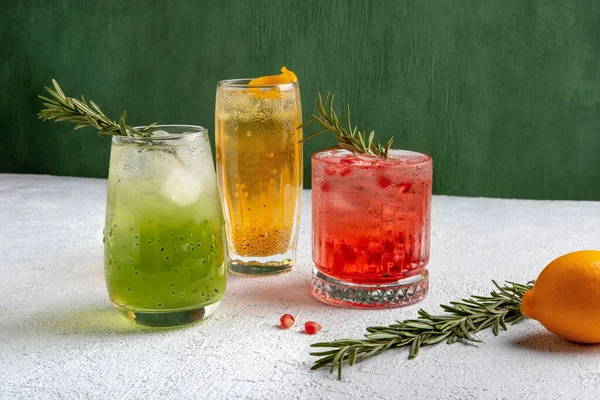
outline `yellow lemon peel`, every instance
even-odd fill
[[[521,312],[525,315],[540,322],[549,331],[571,341],[582,343],[600,343],[600,251],[587,250],[566,254],[556,259],[546,266],[537,279],[533,288],[524,294],[521,306]]]
[[[295,74],[284,66],[281,69],[282,74],[275,75],[271,75],[260,77],[253,79],[249,82],[249,86],[273,85],[278,84],[286,84],[291,83],[299,81],[298,80]]]
[[[253,79],[247,84],[250,86],[262,86],[286,84],[294,83],[298,81],[297,77],[294,72],[290,71],[284,65],[281,69],[281,74],[264,76]],[[280,88],[276,86],[267,89],[251,88],[248,90],[254,97],[276,99],[280,97]]]

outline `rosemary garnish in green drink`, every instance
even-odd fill
[[[432,315],[423,310],[419,310],[417,319],[409,319],[384,327],[368,327],[365,340],[342,339],[330,342],[313,343],[312,347],[334,348],[330,350],[310,353],[311,355],[321,357],[312,365],[312,370],[328,367],[331,374],[338,369],[338,379],[342,378],[342,366],[346,361],[351,366],[358,360],[378,355],[389,349],[410,346],[409,359],[415,358],[419,353],[420,347],[435,345],[445,341],[450,344],[460,341],[480,342],[470,335],[491,327],[495,336],[502,330],[507,330],[507,324],[515,324],[526,318],[520,310],[523,294],[533,287],[533,280],[525,285],[507,281],[503,287],[492,281],[498,291],[492,291],[490,296],[473,296],[441,306],[445,314],[441,315]]]
[[[141,129],[137,129],[125,123],[125,118],[126,114],[124,110],[118,123],[113,121],[107,117],[93,101],[87,103],[83,96],[79,99],[66,96],[57,82],[53,79],[52,81],[54,89],[47,87],[44,89],[53,97],[37,96],[44,100],[44,104],[47,108],[42,110],[38,113],[38,117],[44,121],[50,120],[59,121],[69,121],[76,124],[75,130],[89,126],[95,127],[98,131],[98,135],[109,135],[143,137],[150,137],[152,134],[151,130],[157,123],[150,124]]]
[[[340,147],[356,153],[365,154],[377,157],[387,158],[391,146],[393,142],[393,137],[389,139],[386,146],[373,142],[375,134],[374,130],[367,136],[366,131],[360,131],[356,126],[352,126],[350,118],[350,109],[348,104],[346,107],[346,117],[343,123],[333,109],[333,105],[334,95],[329,93],[325,97],[324,102],[319,92],[317,103],[319,115],[313,114],[311,119],[302,124],[299,128],[306,126],[312,122],[316,122],[321,125],[322,129],[301,140],[304,141],[322,133],[328,131],[334,134]],[[348,126],[344,127],[344,123]]]

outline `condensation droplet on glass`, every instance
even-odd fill
[[[247,131],[247,136],[251,136],[251,131]]]
[[[245,186],[247,185],[243,184],[241,185],[242,189],[245,189],[247,187]]]
[[[274,178],[273,180],[272,178],[270,181],[271,184],[274,184],[275,182]]]
[[[273,158],[274,157],[274,153],[272,152],[268,154],[269,158]]]
[[[244,192],[244,197],[247,198],[248,196],[248,192]]]
[[[234,193],[235,197],[239,197],[239,193],[237,192]]]
[[[277,169],[273,169],[273,173],[277,173],[278,170]]]

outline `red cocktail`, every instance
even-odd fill
[[[312,157],[312,190],[313,260],[315,264],[312,282],[312,293],[321,301],[343,306],[374,307],[391,307],[407,305],[421,300],[428,292],[428,274],[425,268],[429,258],[430,219],[432,176],[432,158],[427,155],[410,151],[390,150],[388,159],[360,154],[355,154],[347,150],[335,148],[315,153]]]

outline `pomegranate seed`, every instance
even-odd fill
[[[359,163],[360,161],[361,160],[357,157],[353,156],[349,156],[340,160],[340,163],[353,165]]]
[[[336,167],[332,166],[327,166],[326,165],[325,170],[326,175],[330,176],[335,175],[337,170]]]
[[[411,183],[403,183],[397,186],[402,194],[406,193],[411,189],[412,185]]]
[[[385,241],[384,239],[382,246],[382,250],[387,253],[394,253],[395,243],[394,241],[390,239],[386,239]]]
[[[391,180],[388,178],[384,176],[379,176],[377,179],[377,181],[378,185],[382,188],[386,188],[391,185]]]
[[[305,329],[306,333],[311,335],[314,334],[315,334],[321,330],[322,326],[319,324],[313,321],[307,321],[305,324]]]
[[[290,314],[284,314],[280,319],[280,323],[283,328],[286,329],[287,329],[294,325],[295,321],[293,316]]]
[[[356,259],[357,257],[356,252],[352,246],[346,243],[341,243],[340,246],[340,250],[343,256],[345,263],[352,263],[357,260]]]
[[[352,173],[352,169],[350,168],[345,168],[341,170],[340,175],[342,176],[346,176],[351,174]]]

